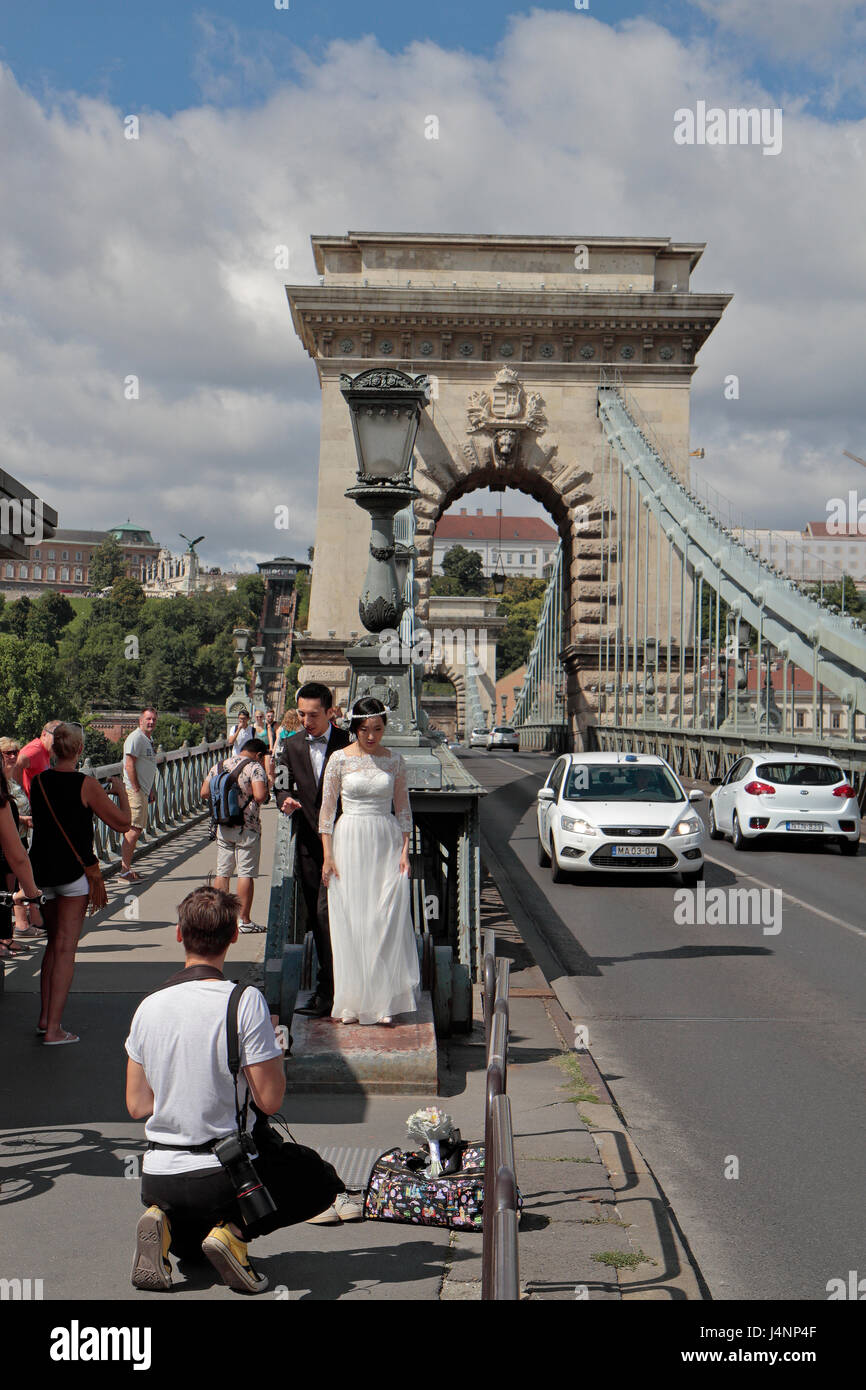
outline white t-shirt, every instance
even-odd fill
[[[141,1066],[154,1095],[154,1112],[145,1123],[147,1140],[173,1144],[199,1144],[235,1132],[236,1122],[233,1081],[227,1065],[226,1009],[233,986],[231,981],[195,980],[162,990],[142,1000],[133,1018],[126,1044],[127,1055]],[[281,1057],[264,995],[252,986],[241,995],[238,1018],[241,1067]],[[221,1166],[215,1154],[155,1150],[146,1152],[142,1171],[154,1175],[168,1175]],[[238,1090],[241,1107],[248,1089],[241,1073]]]
[[[124,758],[131,755],[136,761],[135,771],[138,784],[143,794],[149,795],[155,780],[157,768],[156,755],[152,742],[140,727],[130,732],[123,745]],[[124,782],[128,791],[132,789],[124,761]]]

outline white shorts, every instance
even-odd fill
[[[227,827],[219,826],[217,830],[217,860],[216,877],[229,879],[236,873],[238,877],[255,878],[258,874],[261,846],[261,834],[244,827]]]
[[[52,900],[57,897],[73,897],[89,895],[90,889],[86,874],[82,874],[78,879],[70,882],[50,887],[42,887],[41,891],[46,900]]]

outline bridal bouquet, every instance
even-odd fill
[[[438,1177],[442,1171],[441,1144],[453,1145],[455,1138],[459,1142],[459,1131],[455,1130],[452,1117],[436,1107],[428,1107],[415,1112],[408,1117],[407,1128],[409,1137],[422,1141],[427,1145],[430,1154],[429,1173],[431,1177]]]

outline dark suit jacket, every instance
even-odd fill
[[[302,730],[284,741],[282,749],[275,761],[277,787],[274,795],[279,809],[288,795],[301,803],[301,810],[293,812],[298,842],[311,852],[321,855],[322,849],[318,826],[325,769],[332,753],[347,746],[351,741],[350,735],[342,730],[332,727],[322,769],[322,777],[316,782],[306,735]]]

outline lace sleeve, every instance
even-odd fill
[[[413,824],[407,782],[406,767],[405,762],[399,754],[395,754],[396,764],[393,797],[394,809],[399,828],[405,833],[412,833]]]
[[[334,825],[341,787],[341,775],[344,760],[340,749],[328,759],[322,786],[322,799],[319,820],[319,834],[333,834]]]

